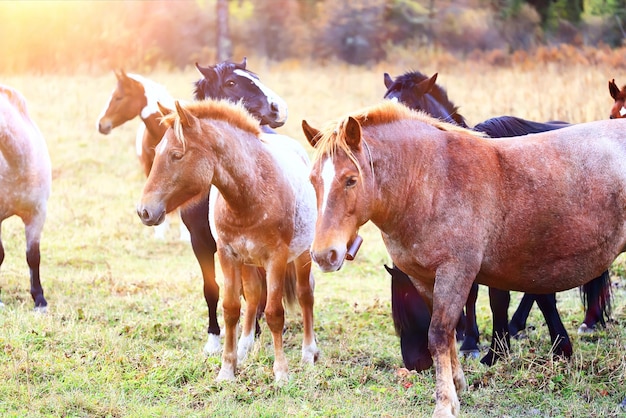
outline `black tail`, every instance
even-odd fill
[[[489,119],[474,126],[474,131],[484,132],[493,138],[518,136],[558,129],[569,126],[566,122],[555,121],[547,122],[539,122],[531,121],[511,116],[502,116]]]
[[[586,310],[585,320],[582,322],[589,328],[593,328],[598,323],[604,327],[611,316],[612,310],[611,300],[612,296],[609,272],[605,271],[598,277],[580,287],[581,298]]]
[[[407,275],[396,267],[390,268],[385,265],[386,270],[391,274],[391,293],[392,315],[396,332],[400,338],[402,358],[406,368],[419,371],[428,369],[433,365],[432,356],[428,349],[428,331],[430,323],[430,312],[426,304]]]

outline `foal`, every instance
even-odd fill
[[[182,106],[176,101],[176,111],[165,116],[163,120],[168,129],[157,149],[154,165],[146,183],[137,213],[146,225],[159,224],[167,213],[194,196],[207,193],[213,185],[220,193],[211,193],[210,224],[217,243],[217,251],[224,276],[224,298],[225,342],[218,380],[234,380],[237,363],[245,358],[254,336],[254,314],[262,296],[262,285],[252,266],[262,267],[266,270],[267,289],[266,320],[273,336],[275,358],[273,369],[277,382],[288,379],[288,365],[283,350],[284,309],[282,302],[286,281],[295,279],[286,276],[288,262],[295,265],[297,297],[302,310],[304,335],[302,347],[302,363],[313,364],[318,355],[313,328],[313,281],[309,249],[312,241],[316,216],[315,193],[308,179],[309,161],[305,150],[293,139],[280,135],[266,135],[261,133],[258,123],[242,106],[223,101],[204,101]],[[242,288],[248,306],[238,347],[235,353],[236,328],[240,315],[240,296]],[[164,114],[171,111],[163,109]]]

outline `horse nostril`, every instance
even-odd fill
[[[145,209],[137,208],[137,213],[141,220],[146,220],[150,218],[150,215],[147,209]]]
[[[610,119],[614,119],[615,117],[612,115],[610,115]]]
[[[329,252],[327,257],[330,264],[333,265],[338,261],[338,255],[336,250],[332,249]]]
[[[270,107],[272,111],[277,112],[279,111],[279,106],[276,102],[272,102],[270,106]]]

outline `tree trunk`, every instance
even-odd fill
[[[229,33],[229,17],[228,0],[217,0],[216,7],[217,24],[216,26],[217,30],[216,39],[217,43],[216,48],[217,49],[216,54],[217,62],[220,62],[231,59],[232,53],[232,44]]]

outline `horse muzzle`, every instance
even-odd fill
[[[113,127],[113,125],[111,121],[100,121],[98,124],[98,131],[102,134],[107,135],[112,131]]]
[[[165,208],[160,206],[153,208],[143,204],[139,204],[137,207],[137,213],[143,224],[147,226],[153,226],[161,224],[165,220],[166,214]]]
[[[312,260],[318,265],[323,272],[332,272],[337,271],[341,268],[346,257],[347,248],[334,246],[320,251],[316,251],[312,250],[311,255]]]

